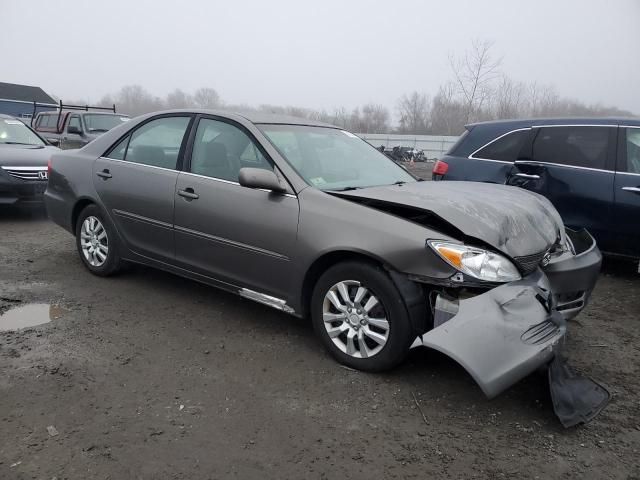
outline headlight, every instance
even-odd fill
[[[484,281],[495,282],[508,282],[521,279],[521,275],[511,261],[503,256],[493,252],[460,244],[438,241],[428,241],[428,243],[433,250],[448,263],[458,270],[468,275]]]

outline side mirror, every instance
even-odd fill
[[[257,189],[264,189],[280,193],[286,192],[286,188],[282,185],[274,172],[268,170],[257,168],[250,168],[246,167],[239,170],[239,182],[241,186]]]
[[[81,135],[82,133],[81,129],[78,127],[74,125],[68,125],[67,129],[67,133],[72,134],[77,134]]]

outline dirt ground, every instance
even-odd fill
[[[489,402],[464,370],[442,355],[422,349],[413,350],[407,362],[388,374],[364,374],[342,368],[323,351],[308,322],[200,284],[139,266],[114,278],[102,279],[87,273],[75,251],[73,238],[37,212],[0,211],[0,312],[33,302],[62,306],[51,323],[15,332],[0,332],[0,479],[136,479],[299,478],[318,479],[351,478],[601,478],[640,479],[640,345],[640,279],[633,264],[607,261],[590,306],[571,325],[566,349],[574,367],[609,386],[613,399],[604,412],[589,425],[564,430],[554,416],[544,375],[532,375]]]

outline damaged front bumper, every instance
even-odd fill
[[[593,288],[600,269],[601,254],[591,238],[592,243],[579,254],[562,255],[550,262],[544,270],[539,269],[520,280],[501,285],[472,297],[458,300],[453,304],[449,302],[436,302],[434,306],[434,328],[422,335],[420,340],[423,345],[444,353],[462,365],[476,381],[487,397],[492,398],[537,369],[549,363],[562,345],[566,330],[566,321],[583,309]]]

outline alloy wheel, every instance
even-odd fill
[[[80,242],[83,254],[86,260],[91,266],[100,267],[106,262],[108,256],[109,242],[106,230],[101,221],[96,216],[88,216],[83,222],[80,233],[81,237]]]
[[[344,353],[355,358],[369,358],[380,352],[387,343],[390,328],[385,308],[372,291],[358,281],[352,280],[347,280],[336,283],[328,290],[323,300],[323,316],[324,326],[333,343]]]

